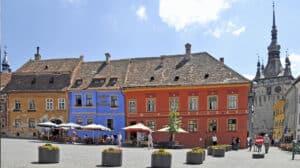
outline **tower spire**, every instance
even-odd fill
[[[271,42],[269,46],[268,47],[268,59],[267,64],[263,72],[265,78],[274,77],[275,77],[280,74],[281,70],[283,69],[280,60],[280,46],[277,42],[277,29],[276,25],[275,8],[275,4],[273,0],[273,6],[272,4],[273,10],[273,23],[271,33]]]

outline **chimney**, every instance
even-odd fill
[[[219,61],[222,63],[224,63],[224,57],[220,57]]]
[[[111,57],[109,53],[105,53],[106,60],[106,64],[109,64],[110,62],[110,57]]]
[[[41,60],[41,55],[39,53],[39,47],[37,47],[37,53],[33,56],[35,56],[35,61]]]
[[[190,58],[191,54],[191,44],[187,43],[185,45],[186,53],[186,57],[189,58]]]

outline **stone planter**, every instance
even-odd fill
[[[226,148],[226,152],[229,151],[231,151],[232,150],[232,146],[231,145],[227,145]]]
[[[264,154],[256,153],[254,154],[252,154],[252,158],[255,159],[260,159],[264,158]]]
[[[57,150],[52,150],[41,148],[40,147],[38,151],[39,159],[39,163],[59,163],[59,149]]]
[[[208,155],[212,155],[212,148],[210,147],[207,148],[207,153]]]
[[[205,158],[205,153],[195,153],[187,152],[186,157],[186,163],[189,164],[202,164]]]
[[[172,156],[170,155],[164,155],[156,154],[152,154],[151,157],[151,167],[154,168],[170,168],[171,166],[171,162]]]
[[[106,152],[102,152],[102,166],[118,166],[118,167],[122,166],[122,152],[120,153],[114,153]]]
[[[212,151],[212,155],[215,157],[224,157],[225,155],[225,149],[213,149]]]

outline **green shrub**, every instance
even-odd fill
[[[153,152],[152,154],[159,155],[170,155],[172,154],[164,149],[160,149],[158,150]]]
[[[106,153],[121,153],[122,151],[122,149],[117,148],[113,148],[111,147],[106,149],[105,149],[101,152]]]
[[[205,150],[199,147],[195,147],[194,149],[193,147],[191,151],[188,151],[188,153],[204,153],[205,151]]]
[[[59,147],[57,146],[55,146],[50,143],[47,143],[44,145],[38,147],[42,149],[53,150],[59,150]]]

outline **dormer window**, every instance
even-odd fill
[[[49,84],[53,84],[54,82],[54,77],[51,77],[49,81]]]
[[[204,77],[206,80],[209,76],[209,74],[207,72]]]
[[[179,80],[179,76],[175,76],[174,81],[178,81]]]
[[[80,85],[82,84],[82,79],[77,79],[75,83],[75,84],[79,86]]]
[[[153,76],[150,78],[150,82],[154,81],[155,78]]]
[[[110,80],[108,84],[108,86],[114,86],[116,84],[117,80],[117,78],[110,78]]]
[[[48,69],[48,65],[45,65],[44,69],[47,70]]]
[[[31,82],[31,84],[35,84],[36,82],[36,78],[33,78]]]

